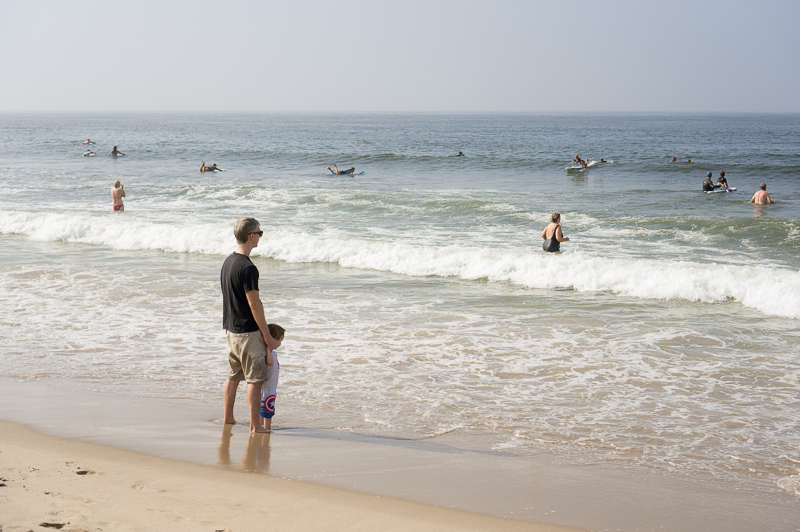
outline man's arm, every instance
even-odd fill
[[[267,322],[265,318],[263,306],[259,296],[258,290],[251,290],[246,293],[247,300],[255,320],[259,327],[264,341],[267,346],[267,365],[274,365],[274,359],[271,351],[277,347],[277,341],[270,335]]]
[[[751,197],[750,203],[755,203],[757,193],[755,193],[752,198]]]

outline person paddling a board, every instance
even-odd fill
[[[326,167],[326,170],[330,171],[333,175],[351,175],[355,173],[355,168],[354,166],[346,170],[339,170],[336,164],[333,164],[333,170],[330,166]]]
[[[210,166],[206,166],[204,161],[201,161],[201,166],[199,169],[200,173],[219,171],[223,170],[219,168],[218,168],[216,163],[214,163]]]
[[[587,166],[585,161],[579,157],[579,154],[576,154],[572,161],[572,167],[574,168],[577,163],[580,168],[586,168],[586,165]]]

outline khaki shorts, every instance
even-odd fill
[[[246,380],[249,384],[267,380],[266,347],[261,332],[257,331],[245,333],[233,333],[226,330],[228,347],[229,375],[228,379],[234,381]]]

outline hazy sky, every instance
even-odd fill
[[[63,0],[0,0],[0,111],[233,111],[370,112],[374,111],[475,112],[646,111],[659,112],[800,112],[800,0],[588,1],[439,1],[435,0],[351,1],[142,0],[90,2]]]

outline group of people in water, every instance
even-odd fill
[[[564,236],[560,225],[561,215],[557,212],[552,213],[550,222],[542,232],[541,237],[544,241],[543,246],[544,251],[558,253],[560,253],[560,243],[570,240]],[[716,182],[714,184],[712,171],[708,171],[705,179],[702,184],[702,191],[707,192],[720,191],[731,192],[737,190],[730,187],[727,180],[725,171],[720,171]],[[760,190],[756,191],[750,201],[750,203],[759,204],[774,204],[767,191],[766,183],[760,183]],[[572,161],[572,167],[577,168],[586,168],[587,164],[577,153]],[[672,157],[670,162],[677,162],[676,157]],[[608,162],[601,158],[598,162]],[[691,163],[690,158],[685,161]]]
[[[712,177],[713,175],[711,171],[707,171],[706,178],[702,184],[702,188],[704,192],[709,192],[714,191],[717,189],[728,192],[732,190],[728,185],[728,183],[725,177],[725,172],[720,170],[720,174],[716,184],[713,183]]]
[[[125,156],[125,154],[118,150],[116,144],[110,152],[109,152],[108,156],[116,157],[121,156]],[[82,157],[92,157],[96,156],[96,152],[92,151],[91,149],[87,148],[87,150],[81,154]],[[84,145],[94,144],[96,143],[88,139],[79,144]]]
[[[705,179],[702,184],[702,190],[705,192],[722,191],[729,192],[734,191],[737,189],[729,187],[727,180],[725,176],[725,171],[721,171],[715,185],[712,179],[713,175],[711,171],[708,171]],[[760,190],[756,191],[750,201],[750,203],[759,204],[774,204],[766,190],[766,183],[760,183]]]

